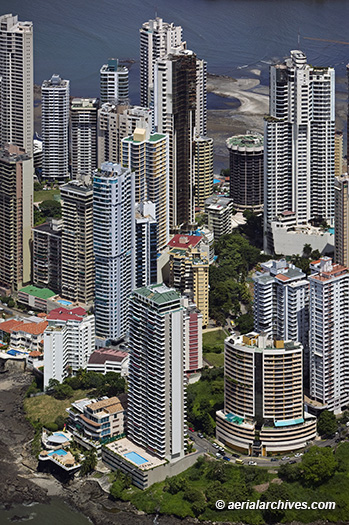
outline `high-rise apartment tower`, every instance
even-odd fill
[[[8,142],[22,148],[32,157],[33,151],[34,117],[33,82],[33,22],[24,22],[18,21],[18,17],[11,14],[0,16],[0,136],[1,148]]]
[[[69,176],[68,166],[69,160],[69,145],[68,141],[69,133],[69,81],[61,79],[58,75],[53,75],[49,81],[45,80],[42,85],[42,127],[43,149],[43,160],[42,173],[43,179],[56,180],[63,183]]]
[[[265,250],[269,253],[274,252],[272,225],[282,213],[293,213],[293,226],[306,225],[311,221],[325,220],[332,225],[334,218],[334,151],[335,129],[335,73],[333,68],[318,67],[307,64],[305,53],[294,49],[284,63],[270,66],[270,114],[265,118],[264,151],[265,166],[264,173],[264,212]]]
[[[118,164],[104,163],[99,171],[95,172],[93,180],[93,237],[95,260],[95,301],[96,335],[102,339],[113,340],[118,340],[124,337],[128,328],[128,305],[129,297],[134,287],[135,269],[134,251],[135,235],[135,210],[134,187],[134,175],[129,168],[125,168]]]

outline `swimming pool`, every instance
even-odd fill
[[[67,452],[66,451],[62,449],[59,449],[48,453],[49,456],[54,456],[52,455],[57,454],[59,456],[63,456],[67,455]]]
[[[73,304],[72,302],[61,299],[56,301],[64,306],[69,306]]]
[[[141,465],[148,462],[148,461],[137,453],[133,451],[123,455],[125,457],[137,465]]]
[[[219,179],[213,179],[213,184],[217,184],[223,182]]]

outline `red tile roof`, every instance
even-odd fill
[[[111,348],[102,348],[93,352],[90,357],[88,364],[103,364],[107,361],[117,362],[121,362],[127,357],[128,353],[120,350],[116,350]]]
[[[12,319],[1,323],[0,324],[0,330],[8,333],[12,333],[12,331],[22,324],[22,321]]]
[[[60,320],[64,321],[73,320],[82,320],[83,316],[86,315],[86,311],[83,308],[79,307],[72,309],[68,309],[61,307],[54,309],[48,314],[47,319],[50,320]]]
[[[171,240],[168,244],[169,247],[182,248],[184,249],[189,247],[190,246],[194,247],[198,245],[202,239],[202,237],[200,236],[193,236],[180,234],[176,234]]]
[[[29,354],[30,357],[39,357],[43,355],[43,353],[38,351],[31,351]]]
[[[289,277],[283,274],[278,274],[274,277],[282,281],[286,281],[290,279]]]
[[[8,320],[0,324],[0,330],[9,333],[18,332],[22,332],[33,335],[39,335],[43,333],[48,324],[47,320],[39,323],[28,323],[24,321],[12,320]]]
[[[18,327],[12,331],[15,332],[19,332],[19,331],[27,333],[33,335],[38,335],[43,334],[44,331],[48,325],[48,321],[42,321],[44,322],[36,323],[24,323],[19,327]]]

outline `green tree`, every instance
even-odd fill
[[[312,248],[310,244],[304,244],[303,249],[303,256],[307,258],[309,258],[312,252]]]
[[[64,428],[65,421],[66,423],[66,418],[64,416],[60,415],[58,415],[55,420],[55,423],[60,431],[61,430]]]
[[[247,313],[238,317],[235,321],[236,326],[240,333],[242,334],[246,334],[252,331],[253,331],[254,325],[254,321],[253,316],[254,315]]]
[[[308,453],[303,456],[300,468],[302,481],[311,486],[318,485],[330,479],[334,474],[337,466],[337,462],[334,456],[331,448],[314,446],[309,449]]]
[[[317,426],[318,433],[322,436],[323,436],[327,437],[332,435],[336,432],[337,428],[337,422],[334,414],[328,410],[324,410],[320,415],[318,419]]]
[[[42,214],[44,217],[61,218],[61,205],[59,201],[53,200],[46,200],[40,203],[40,210]]]
[[[60,384],[58,380],[51,378],[49,381],[48,386],[46,390],[46,393],[49,395],[53,395],[57,386],[61,385]]]
[[[285,501],[289,498],[288,491],[284,485],[270,484],[266,492],[264,492],[260,498],[260,502],[276,502],[280,500]],[[275,523],[280,522],[283,518],[285,514],[285,510],[281,509],[273,509],[269,507],[268,509],[262,510],[262,514],[264,519],[267,523]]]
[[[82,463],[81,466],[80,472],[80,476],[86,476],[86,475],[94,470],[97,464],[97,459],[96,452],[93,448],[93,450],[90,450],[85,453],[85,458]]]
[[[63,383],[56,386],[55,387],[52,395],[57,399],[61,400],[69,398],[73,396],[73,389],[67,384]]]
[[[79,377],[77,376],[71,376],[73,377],[69,377],[64,380],[64,383],[70,386],[73,390],[77,390],[81,388],[81,381]]]
[[[8,302],[8,307],[11,308],[15,307],[15,302],[11,297]]]

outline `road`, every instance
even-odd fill
[[[286,454],[284,455],[290,459],[284,461],[280,458],[273,458],[273,462],[270,457],[254,457],[243,455],[238,455],[244,462],[244,464],[248,464],[248,461],[253,461],[257,463],[257,466],[268,467],[268,468],[277,467],[290,461],[301,462],[301,457],[297,458],[292,454]],[[200,438],[195,431],[187,430],[190,437],[195,443],[198,450],[207,452],[215,456],[218,451],[213,445],[212,442],[205,438]],[[341,435],[336,435],[335,437],[327,440],[316,441],[309,443],[309,447],[313,445],[321,447],[329,447],[333,448],[337,445],[336,441]],[[233,456],[231,452],[224,451],[224,455],[230,458],[231,462],[235,462],[237,458]]]

